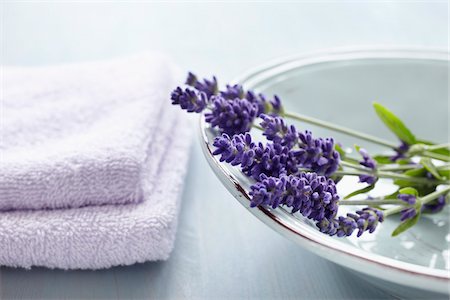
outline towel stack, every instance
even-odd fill
[[[20,267],[42,266],[67,269],[95,269],[146,261],[166,259],[173,246],[180,195],[187,166],[190,132],[184,120],[176,117],[177,111],[170,107],[169,93],[177,83],[176,69],[165,57],[158,55],[143,55],[113,61],[35,68],[3,67],[0,120],[0,265]]]

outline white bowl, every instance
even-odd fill
[[[259,91],[268,95],[279,94],[286,108],[360,130],[389,139],[395,140],[377,119],[370,103],[375,100],[384,104],[399,115],[418,136],[439,142],[448,141],[448,117],[449,53],[445,51],[414,49],[379,49],[375,50],[331,51],[316,54],[291,57],[268,64],[244,75],[238,80],[245,88]],[[213,149],[212,142],[217,133],[202,118],[200,127],[202,148],[210,166],[221,181],[238,201],[260,220],[279,233],[309,250],[333,262],[355,271],[381,287],[403,297],[448,297],[450,282],[450,257],[449,208],[436,215],[422,218],[416,226],[396,238],[389,236],[399,221],[394,217],[383,222],[374,234],[365,234],[360,238],[352,237],[344,238],[330,237],[320,233],[312,222],[298,214],[292,214],[285,210],[265,207],[249,208],[250,200],[248,193],[251,181],[236,168],[221,162],[212,153]],[[331,136],[348,147],[358,143],[371,151],[382,151],[382,149],[361,141],[308,125],[300,124],[299,129],[312,129],[315,136]],[[342,194],[357,187],[358,182],[350,180],[344,180],[338,184],[338,191]],[[385,192],[392,187],[388,184],[382,184],[380,189]]]

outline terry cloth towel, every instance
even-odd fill
[[[97,205],[76,208],[32,210],[15,210],[0,212],[0,265],[19,267],[43,266],[52,268],[73,269],[97,269],[120,265],[127,265],[150,260],[163,260],[168,258],[174,242],[180,194],[182,190],[187,164],[190,140],[190,130],[183,118],[176,118],[176,109],[171,107],[166,93],[155,99],[155,105],[160,105],[157,118],[160,119],[152,130],[156,131],[147,150],[146,156],[151,157],[152,163],[141,167],[140,184],[142,188],[142,201],[138,203]],[[133,69],[147,68],[154,69],[155,65],[161,66],[162,60],[152,58],[145,62],[141,59],[99,64],[114,68],[117,62],[117,72]],[[104,92],[111,94],[110,89],[118,90],[111,85],[120,85],[124,82],[117,81],[103,86]],[[119,131],[121,126],[115,126],[112,121],[106,124]],[[119,176],[111,185],[127,179]],[[126,120],[116,119],[117,124],[125,124]],[[130,152],[118,153],[124,155],[134,151],[129,148]],[[87,63],[83,68],[90,69]],[[103,195],[107,195],[108,191],[103,191]],[[111,140],[103,139],[104,143]],[[60,199],[55,197],[57,204]],[[136,80],[142,80],[137,75]],[[23,77],[25,83],[28,77]],[[119,96],[115,101],[121,101]],[[81,151],[85,148],[75,148]],[[60,153],[50,149],[54,153]],[[122,112],[117,114],[123,116]],[[114,150],[106,147],[104,149]],[[133,66],[129,65],[133,61]]]
[[[163,117],[162,110],[168,106],[170,91],[176,83],[174,79],[175,69],[167,59],[160,55],[139,55],[113,61],[66,65],[62,66],[29,68],[3,67],[3,81],[0,152],[1,163],[0,182],[0,211],[16,209],[71,208],[91,205],[137,203],[147,197],[145,180],[155,169],[164,151],[157,152],[155,142],[159,124],[169,125]]]

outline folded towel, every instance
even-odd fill
[[[159,141],[169,143],[163,159],[159,165],[158,175],[150,178],[155,188],[148,197],[153,200],[136,204],[95,206],[71,209],[1,212],[0,217],[0,265],[19,267],[43,266],[52,268],[73,269],[97,269],[120,265],[128,265],[149,260],[162,260],[167,259],[173,247],[179,202],[178,198],[182,189],[189,147],[189,129],[185,123],[172,120],[174,125],[167,132],[168,141]]]
[[[77,64],[53,67],[20,68],[16,67],[3,67],[4,81],[3,85],[0,154],[1,163],[0,182],[0,210],[80,207],[90,205],[137,203],[144,200],[145,194],[145,178],[154,171],[164,151],[156,152],[154,139],[160,123],[167,124],[160,113],[168,104],[168,96],[175,83],[173,64],[161,55],[139,55],[113,61]]]
[[[29,211],[17,210],[0,213],[0,265],[19,267],[43,266],[52,268],[73,269],[93,269],[106,268],[117,265],[128,265],[138,262],[167,259],[173,246],[179,203],[179,198],[183,184],[189,152],[190,130],[183,118],[177,118],[177,111],[169,107],[168,95],[166,93],[164,103],[159,110],[160,125],[154,126],[157,133],[153,136],[147,157],[155,155],[158,159],[139,167],[143,199],[141,203],[131,203],[122,205],[114,204],[66,209],[40,210]],[[119,183],[121,179],[128,180],[118,176],[111,184]],[[140,146],[141,142],[132,145]],[[114,149],[108,149],[115,154]],[[114,84],[121,85],[122,81]],[[123,123],[120,119],[116,123]],[[128,155],[133,150],[129,149]],[[108,90],[108,86],[103,87]]]

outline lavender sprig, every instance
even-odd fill
[[[261,94],[257,94],[252,91],[245,91],[242,86],[238,84],[232,85],[226,85],[225,90],[219,90],[216,76],[210,80],[206,79],[200,80],[193,73],[189,72],[185,84],[192,88],[184,88],[178,87],[171,93],[172,104],[181,106],[181,108],[191,112],[200,113],[205,111],[205,120],[213,127],[217,127],[221,132],[231,135],[248,132],[254,123],[255,118],[263,114],[280,114],[283,110],[280,99],[276,95],[272,100],[268,100]]]
[[[362,156],[363,160],[359,162],[359,164],[365,167],[374,171],[375,171],[377,167],[377,163],[376,162],[369,154],[365,149],[361,148],[359,150],[360,155]],[[369,183],[367,184],[372,185],[377,181],[377,177],[369,174],[364,174],[359,176],[359,181],[362,182]]]
[[[317,226],[321,232],[325,233],[332,236],[337,235],[338,237],[349,236],[357,229],[358,230],[357,237],[361,236],[363,232],[368,231],[369,233],[373,233],[379,223],[383,222],[384,216],[382,211],[371,207],[367,207],[363,209],[356,211],[356,214],[348,213],[346,217],[341,216],[337,219],[324,219],[317,223]]]

